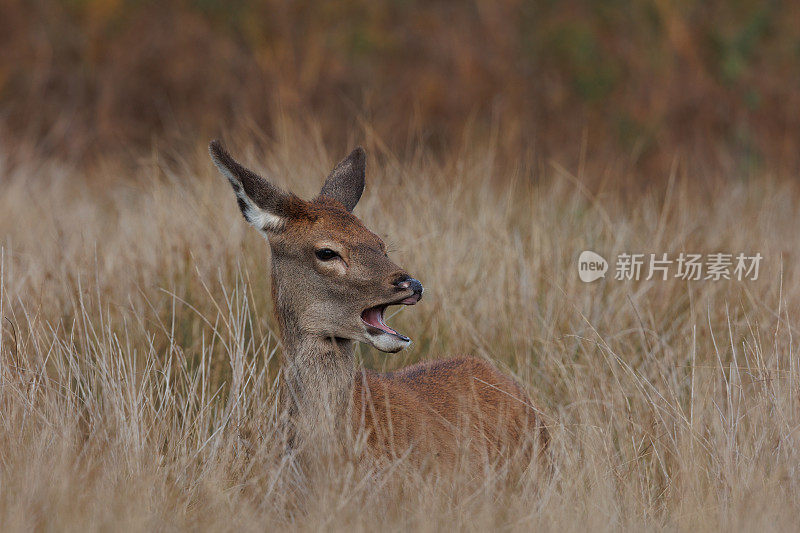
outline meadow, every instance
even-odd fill
[[[426,285],[425,299],[388,320],[415,341],[410,349],[391,356],[363,346],[358,351],[364,366],[388,370],[421,360],[467,353],[490,360],[522,381],[550,418],[552,474],[531,469],[513,482],[489,470],[476,478],[422,475],[398,462],[370,472],[344,460],[310,473],[306,484],[294,483],[275,437],[281,347],[271,307],[267,245],[241,218],[229,187],[213,168],[202,141],[189,150],[158,149],[132,167],[105,160],[87,170],[45,158],[1,158],[0,241],[0,522],[4,530],[238,530],[291,529],[632,530],[793,529],[800,509],[800,368],[797,361],[798,268],[799,187],[763,171],[746,179],[712,182],[678,159],[670,172],[636,191],[618,185],[612,173],[590,175],[584,166],[537,165],[523,153],[501,158],[496,143],[469,140],[445,154],[418,147],[398,155],[365,130],[351,136],[368,150],[367,190],[355,213],[390,244],[390,255]],[[610,260],[621,253],[740,252],[763,255],[758,280],[614,280],[613,264],[605,279],[586,284],[578,279],[577,258],[582,250],[594,250]],[[242,161],[307,199],[315,195],[329,168],[343,156],[300,127],[285,126],[279,135],[230,136],[226,143]]]

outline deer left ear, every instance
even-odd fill
[[[277,232],[281,231],[289,219],[299,215],[301,202],[296,197],[281,190],[254,172],[244,167],[231,157],[218,140],[213,140],[209,146],[210,155],[215,164],[221,172],[228,180],[233,188],[240,210],[247,221],[262,233]]]
[[[346,209],[351,212],[358,202],[364,190],[365,184],[365,164],[366,154],[362,147],[358,147],[336,166],[327,178],[319,195],[336,200],[343,204]]]

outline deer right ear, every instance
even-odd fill
[[[351,213],[359,200],[364,190],[365,184],[365,164],[366,156],[363,148],[358,147],[336,166],[327,178],[319,195],[339,201]]]
[[[241,165],[231,157],[218,140],[212,140],[209,146],[209,151],[212,159],[217,167],[228,180],[233,188],[236,195],[238,204],[245,219],[258,230],[262,232],[277,232],[283,229],[287,221],[291,217],[296,198],[279,189],[257,174]]]

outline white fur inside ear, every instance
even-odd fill
[[[232,185],[240,205],[241,211],[248,222],[257,229],[261,231],[278,231],[283,229],[286,223],[286,219],[257,206],[246,193],[240,181],[233,176],[230,172],[224,171]]]
[[[244,214],[245,218],[257,229],[262,230],[277,231],[283,229],[286,222],[285,218],[274,214],[255,206],[250,202]],[[249,199],[244,201],[248,202]]]
[[[240,178],[226,163],[226,161],[217,157],[212,144],[211,155],[216,166],[228,180],[232,186],[235,192],[241,212],[247,221],[257,229],[262,232],[269,231],[278,231],[283,229],[287,221],[286,218],[271,212],[257,205],[247,194]],[[260,180],[259,176],[254,176],[256,180]],[[245,169],[241,169],[245,172],[250,172]]]

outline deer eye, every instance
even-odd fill
[[[318,259],[322,261],[328,261],[340,256],[338,253],[328,248],[324,248],[316,251],[315,254]]]

